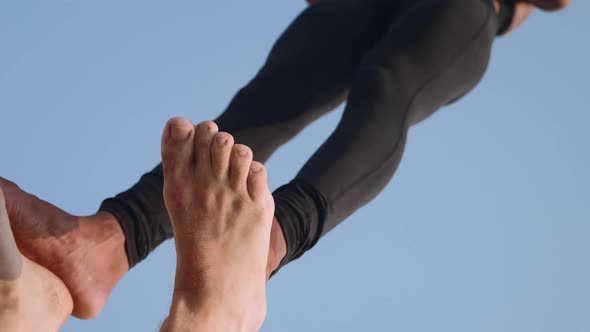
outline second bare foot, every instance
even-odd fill
[[[84,319],[93,318],[102,310],[113,288],[129,269],[124,246],[124,236],[118,223],[112,215],[103,213],[87,217],[74,216],[24,191],[15,184],[0,177],[0,189],[4,191],[8,213],[16,241],[20,250],[26,257],[51,271],[66,285],[74,300],[74,315]]]
[[[21,255],[16,246],[5,207],[4,197],[0,189],[0,330],[8,332],[54,332],[58,330],[71,314],[73,306],[72,299],[65,285],[51,272]]]

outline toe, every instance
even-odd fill
[[[192,138],[194,134],[194,126],[189,120],[179,117],[170,119],[167,123],[162,136],[162,161],[164,172],[164,176],[169,179],[178,178],[182,172],[192,165],[193,155],[193,149]]]
[[[218,131],[218,127],[214,122],[210,121],[206,121],[198,124],[195,128],[194,148],[195,152],[195,158],[196,166],[197,170],[208,171],[210,170],[211,160],[211,147],[213,139],[216,135]]]
[[[239,192],[247,192],[247,179],[250,167],[252,160],[252,152],[248,146],[237,144],[233,147],[230,159],[230,184],[233,189]]]
[[[0,268],[0,281],[9,281],[18,279],[22,268],[22,260],[14,239],[5,206],[5,202],[3,193],[0,189]]]
[[[213,175],[219,178],[225,178],[227,177],[230,161],[230,157],[232,149],[234,142],[233,136],[224,132],[220,132],[215,135],[211,149],[211,168]]]
[[[258,201],[262,200],[266,198],[269,192],[267,176],[267,173],[264,165],[255,161],[251,163],[250,170],[248,176],[247,182],[248,190],[250,196],[253,200]]]

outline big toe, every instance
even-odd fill
[[[177,117],[169,120],[167,123],[162,136],[162,161],[165,177],[168,181],[182,176],[186,171],[192,164],[193,156],[193,144],[194,126],[189,120]]]
[[[0,189],[0,280],[16,280],[20,275],[22,268],[22,260],[18,249],[15,242],[5,206],[5,201],[3,192]]]

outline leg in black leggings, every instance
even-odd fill
[[[409,127],[433,114],[438,109],[468,92],[477,84],[485,72],[498,23],[489,2],[478,0],[422,0],[408,1],[399,17],[392,22],[389,30],[380,41],[365,57],[355,73],[349,99],[343,117],[336,130],[304,166],[294,181],[275,192],[278,219],[288,240],[288,253],[283,263],[295,259],[314,245],[317,240],[362,206],[369,202],[382,190],[392,177],[401,159]],[[310,221],[318,222],[309,226]]]
[[[304,12],[289,28],[276,44],[266,64],[251,83],[239,92],[226,111],[217,121],[221,129],[232,133],[238,142],[250,145],[257,159],[263,161],[278,147],[287,141],[305,126],[342,100],[350,89],[348,104],[338,128],[308,162],[294,181],[275,192],[277,214],[287,242],[288,253],[284,263],[298,257],[311,247],[320,237],[374,197],[389,181],[399,163],[409,126],[425,118],[445,104],[469,91],[481,78],[485,70],[497,25],[491,6],[486,0],[430,0],[412,1],[390,0],[323,0]],[[138,184],[128,191],[104,202],[101,208],[114,214],[121,223],[127,238],[127,252],[132,267],[166,238],[171,236],[170,223],[163,204],[161,168],[157,167],[154,171],[145,175]]]
[[[356,0],[327,0],[318,5],[308,8],[292,23],[275,44],[265,64],[252,81],[239,91],[226,110],[216,121],[221,131],[229,131],[238,143],[245,144],[251,148],[256,160],[263,162],[281,145],[289,140],[308,124],[340,103],[347,97],[355,70],[364,56],[388,29],[392,14]],[[126,247],[130,268],[141,261],[163,241],[173,236],[171,225],[162,197],[163,177],[160,164],[154,170],[142,176],[139,182],[127,191],[104,201],[100,209],[111,213],[119,220],[126,237]]]

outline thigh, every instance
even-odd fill
[[[341,121],[335,131],[299,172],[298,178],[316,188],[327,203],[328,208],[323,233],[328,231],[360,207],[374,198],[392,178],[402,157],[408,129],[413,124],[429,116],[441,107],[472,89],[482,77],[487,67],[491,47],[496,31],[495,15],[487,5],[478,0],[422,0],[414,2],[393,21],[389,30],[371,51],[365,56],[355,75],[347,104]]]
[[[389,91],[373,92],[366,96],[359,92],[358,98],[372,98],[383,101],[396,99],[395,105],[390,109],[392,113],[402,113],[410,125],[425,119],[441,107],[462,97],[477,85],[487,69],[498,22],[490,0],[425,0],[409,1],[405,0],[398,19],[392,22],[390,29],[371,51],[365,56],[356,74],[353,89],[363,90],[368,81],[378,81],[383,86],[387,86]],[[357,97],[351,96],[351,100]]]
[[[265,160],[281,145],[294,136],[307,125],[345,100],[351,85],[354,74],[365,56],[386,33],[395,10],[394,6],[385,6],[376,0],[322,0],[303,11],[289,26],[276,42],[262,68],[248,84],[237,93],[224,113],[216,120],[222,130],[227,131],[236,137],[236,141],[251,146],[258,160]]]

